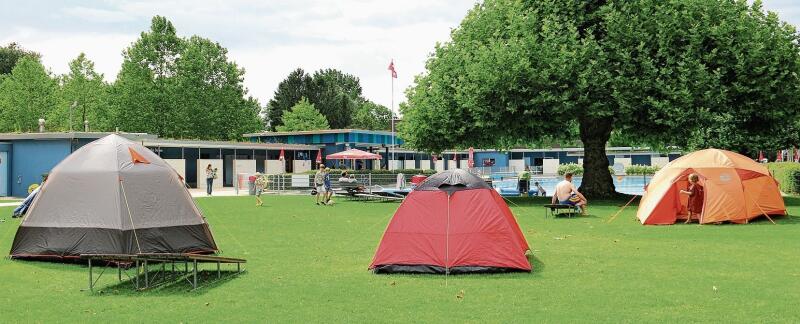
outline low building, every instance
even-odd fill
[[[237,175],[258,172],[278,173],[291,172],[304,172],[312,169],[312,161],[319,147],[299,144],[274,144],[241,142],[170,140],[160,139],[155,135],[140,133],[120,133],[119,135],[141,143],[165,159],[185,180],[189,187],[205,187],[205,181],[197,181],[205,177],[204,168],[209,164],[219,169],[219,180],[215,182],[215,187],[230,187],[235,184]],[[28,187],[32,184],[41,182],[43,175],[49,173],[52,168],[74,151],[87,144],[111,133],[97,132],[53,132],[51,133],[14,133],[0,134],[0,196],[11,196],[22,197],[27,195]],[[280,159],[281,150],[284,152],[284,160]]]

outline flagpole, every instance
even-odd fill
[[[391,164],[394,160],[394,154],[396,142],[395,139],[395,132],[394,101],[394,71],[390,72],[391,86],[391,123],[392,141],[392,145],[391,150],[390,159],[387,165],[387,169],[391,170]],[[393,58],[391,61],[393,65]]]

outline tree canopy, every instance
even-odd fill
[[[408,104],[404,106],[402,132],[407,144],[431,151],[439,151],[453,147],[508,147],[549,138],[569,140],[575,128],[584,146],[584,176],[580,191],[595,197],[613,195],[614,188],[604,147],[614,131],[651,145],[679,145],[688,150],[712,146],[740,151],[785,147],[797,142],[796,124],[790,122],[798,119],[798,71],[798,37],[793,27],[782,22],[773,14],[765,14],[758,1],[751,6],[745,1],[707,0],[643,0],[621,1],[591,0],[547,0],[537,1],[487,0],[472,9],[451,36],[451,41],[437,46],[426,65],[427,72],[417,77],[415,85],[407,90]]]
[[[55,130],[69,130],[82,131],[84,127],[84,121],[89,121],[90,130],[109,130],[114,128],[112,110],[109,106],[109,93],[110,87],[103,79],[103,75],[96,72],[92,61],[87,58],[86,54],[82,53],[69,63],[70,73],[60,77],[61,85],[58,106],[48,117],[49,122],[48,129]]]
[[[333,69],[326,69],[317,71],[312,74],[308,74],[303,70],[298,68],[289,74],[278,86],[273,97],[269,102],[266,109],[267,122],[272,130],[285,123],[281,116],[303,97],[307,98],[325,116],[331,128],[342,128],[351,127],[354,115],[366,99],[362,98],[362,89],[358,77]]]
[[[366,100],[358,105],[352,117],[350,128],[373,130],[391,130],[391,111],[386,107],[368,100]]]
[[[277,127],[277,131],[295,131],[318,130],[322,130],[330,128],[327,120],[315,107],[307,98],[301,98],[291,109],[283,114],[283,124]]]
[[[164,17],[155,16],[149,31],[141,33],[140,38],[125,50],[122,68],[112,89],[112,102],[116,110],[115,123],[122,130],[154,133],[164,137],[210,139],[238,139],[242,133],[251,132],[261,129],[259,116],[260,106],[257,101],[248,95],[243,83],[244,70],[228,59],[226,49],[217,43],[198,36],[184,38],[177,36],[174,25]]]
[[[24,56],[15,64],[10,75],[4,78],[0,84],[0,132],[30,132],[38,130],[38,119],[47,119],[48,115],[53,113],[58,103],[58,84],[36,57]]]
[[[35,52],[26,50],[22,48],[16,43],[12,42],[6,46],[0,48],[0,75],[6,75],[11,73],[14,67],[17,63],[22,57],[30,57],[39,60],[40,54]]]

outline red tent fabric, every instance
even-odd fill
[[[380,154],[371,153],[356,149],[348,149],[348,150],[341,152],[330,154],[326,156],[327,159],[332,160],[345,159],[349,160],[372,159],[381,159]]]
[[[452,170],[439,173],[428,178],[407,196],[391,220],[369,268],[378,273],[432,273],[445,274],[492,272],[531,271],[531,266],[525,254],[529,247],[512,213],[499,194],[479,178],[463,170]]]

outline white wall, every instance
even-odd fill
[[[372,160],[372,168],[373,170],[377,170],[381,169],[381,166],[383,162],[383,160]]]
[[[582,158],[578,158],[578,165],[581,165],[582,167],[584,159]]]
[[[431,169],[431,165],[430,160],[421,160],[420,163],[420,169],[426,170],[424,169]]]
[[[247,183],[249,176],[256,173],[256,160],[234,160],[234,178],[233,182],[234,186],[237,186],[247,188]],[[241,179],[238,177],[243,177]]]
[[[300,173],[308,171],[312,170],[311,169],[311,165],[312,161],[308,160],[294,160],[293,163],[293,173]]]
[[[405,161],[404,162],[404,169],[415,169],[415,160],[407,160]]]
[[[217,179],[214,179],[213,188],[223,188],[223,159],[197,159],[197,188],[206,188],[206,177],[205,170],[208,164],[212,164],[212,168],[217,168]]]
[[[461,160],[461,168],[465,170],[468,169],[469,169],[469,159],[465,160]]]
[[[447,164],[448,166],[448,170],[455,170],[457,167],[457,162],[452,160],[448,160]]]
[[[266,160],[264,161],[265,165],[265,174],[281,174],[285,173],[285,161],[275,160]]]
[[[180,176],[180,177],[184,179],[184,183],[186,178],[185,169],[185,160],[183,159],[164,159]]]
[[[442,160],[437,160],[435,163],[434,168],[437,172],[441,172],[445,170],[444,167],[444,161]]]
[[[656,166],[662,167],[669,163],[669,158],[667,157],[651,157],[651,165]]]
[[[543,174],[549,175],[553,175],[558,173],[559,159],[544,159],[543,162]]]
[[[402,164],[400,160],[389,160],[389,169],[392,170],[402,169]]]
[[[509,162],[509,169],[513,171],[520,172],[524,170],[525,168],[525,162],[527,162],[523,159],[510,159]]]

